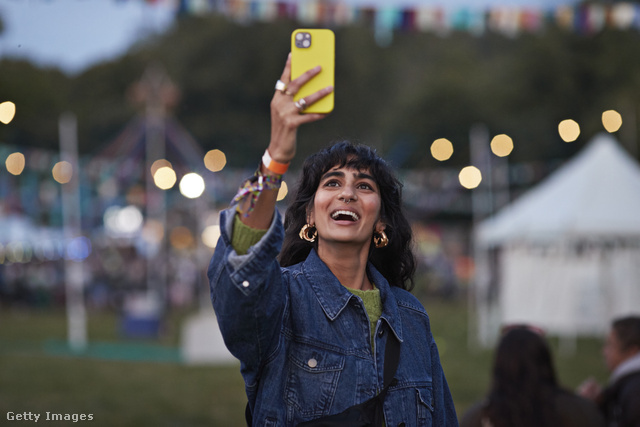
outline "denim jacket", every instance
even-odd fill
[[[229,208],[220,215],[221,236],[208,269],[212,302],[225,343],[232,354],[239,359],[254,426],[294,426],[300,422],[339,412],[374,396],[381,390],[383,382],[383,365],[387,335],[394,334],[401,343],[400,362],[395,376],[397,383],[390,388],[384,403],[386,426],[458,426],[452,398],[442,369],[426,311],[416,298],[405,290],[390,286],[386,280],[372,265],[368,266],[370,277],[380,293],[384,311],[376,326],[373,350],[368,318],[362,300],[343,287],[313,249],[305,261],[295,266],[281,268],[276,259],[283,241],[283,228],[280,214],[276,211],[268,233],[244,255],[237,255],[231,246],[231,233],[235,211]]]

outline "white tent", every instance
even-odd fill
[[[527,323],[537,325],[557,336],[599,335],[605,332],[614,317],[640,312],[640,167],[609,134],[596,135],[576,156],[538,185],[490,218],[478,224],[475,231],[477,273],[474,285],[478,332],[481,344],[492,344],[501,325],[516,323]]]
[[[226,364],[235,364],[239,361],[229,351],[226,346],[222,337],[216,317],[210,306],[209,309],[202,309],[199,313],[188,318],[182,327],[181,340],[181,352],[183,361],[187,364],[194,365],[215,364],[219,365]],[[208,298],[206,303],[209,303]]]

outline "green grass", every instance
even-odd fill
[[[122,357],[131,359],[132,349],[149,351],[155,348],[159,354],[178,350],[179,330],[183,315],[176,315],[168,319],[165,332],[159,340],[139,341],[123,340],[118,334],[118,317],[112,314],[100,313],[89,315],[88,332],[92,357],[74,357],[71,351],[62,351],[66,337],[66,319],[64,311],[2,311],[0,315],[0,418],[4,421],[9,410],[16,413],[29,412],[42,414],[39,424],[43,422],[47,412],[63,414],[93,414],[92,426],[242,426],[245,400],[243,383],[237,366],[206,367],[194,367],[172,362],[148,362],[107,360],[117,356],[103,350],[110,344],[118,344]],[[65,425],[64,421],[51,424]]]
[[[246,399],[238,366],[185,366],[171,357],[160,357],[151,361],[135,361],[136,357],[130,357],[132,348],[138,354],[172,355],[178,352],[180,326],[188,313],[176,313],[166,320],[164,336],[154,341],[124,341],[118,333],[118,317],[110,313],[90,313],[88,325],[91,351],[78,358],[68,351],[60,351],[66,339],[66,319],[63,311],[2,310],[0,316],[0,420],[5,421],[7,411],[42,413],[41,424],[47,412],[66,414],[93,414],[92,426],[242,426]],[[466,302],[430,299],[424,302],[430,314],[433,332],[440,350],[442,362],[459,415],[484,394],[488,388],[493,350],[468,349]],[[593,339],[579,339],[574,355],[560,355],[558,341],[550,338],[560,380],[567,388],[574,388],[587,376],[593,375],[602,382],[606,377],[600,351],[601,341]],[[106,350],[116,345],[130,361],[114,360]],[[54,425],[67,425],[63,421]]]

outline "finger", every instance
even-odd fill
[[[301,124],[317,121],[324,118],[328,116],[328,114],[313,113],[309,113],[309,114],[300,115],[301,119]]]
[[[321,99],[328,95],[333,91],[333,87],[332,86],[328,86],[314,93],[303,98],[306,103],[306,108],[307,108],[317,102]]]
[[[291,53],[289,53],[283,72],[282,72],[280,80],[281,80],[285,83],[289,83],[291,79]]]
[[[295,117],[291,118],[291,128],[298,128],[302,125],[320,120],[326,117],[328,114],[311,113],[307,114],[297,114]]]
[[[275,91],[273,99],[275,100],[278,94],[286,95],[290,95],[287,89],[288,84],[290,80],[291,69],[290,65],[291,57],[291,53],[289,53],[286,63],[280,78],[277,82],[275,86]]]
[[[302,86],[318,74],[319,74],[321,70],[321,66],[317,66],[309,70],[308,70],[292,81],[287,85],[287,92],[292,95],[296,94]],[[290,66],[289,68],[289,77],[290,75]]]

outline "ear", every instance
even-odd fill
[[[381,220],[383,219],[379,219],[376,224],[374,229],[376,233],[379,233],[386,230],[386,224]]]
[[[636,355],[640,354],[640,346],[634,345],[632,345],[624,351],[626,357],[630,358],[635,356]]]

